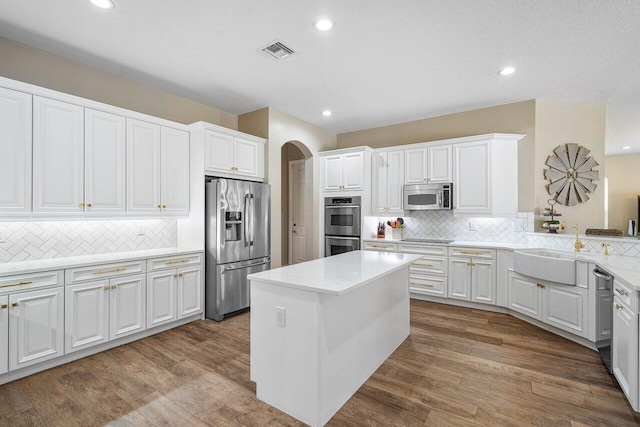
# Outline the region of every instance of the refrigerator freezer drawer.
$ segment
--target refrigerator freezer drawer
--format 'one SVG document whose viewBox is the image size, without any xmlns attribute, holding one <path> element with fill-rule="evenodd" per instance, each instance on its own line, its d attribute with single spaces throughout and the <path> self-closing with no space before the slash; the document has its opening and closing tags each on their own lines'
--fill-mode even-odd
<svg viewBox="0 0 640 427">
<path fill-rule="evenodd" d="M 222 320 L 227 315 L 250 307 L 250 288 L 247 275 L 267 270 L 270 268 L 270 260 L 268 259 L 253 260 L 245 262 L 217 265 L 215 289 L 207 289 L 207 317 L 218 321 Z"/>
</svg>

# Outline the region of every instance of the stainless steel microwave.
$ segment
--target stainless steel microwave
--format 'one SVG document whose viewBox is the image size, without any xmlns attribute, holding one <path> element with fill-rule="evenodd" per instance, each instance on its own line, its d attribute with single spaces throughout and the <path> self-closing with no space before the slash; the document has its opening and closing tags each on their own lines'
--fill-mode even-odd
<svg viewBox="0 0 640 427">
<path fill-rule="evenodd" d="M 452 183 L 443 183 L 441 184 L 427 184 L 405 185 L 403 188 L 403 210 L 435 210 L 452 209 L 452 195 L 453 187 Z"/>
</svg>

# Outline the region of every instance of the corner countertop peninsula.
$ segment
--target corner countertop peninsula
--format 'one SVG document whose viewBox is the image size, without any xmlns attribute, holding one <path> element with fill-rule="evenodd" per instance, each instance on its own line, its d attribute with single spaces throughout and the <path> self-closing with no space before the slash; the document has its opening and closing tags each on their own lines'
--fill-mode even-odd
<svg viewBox="0 0 640 427">
<path fill-rule="evenodd" d="M 256 394 L 259 399 L 312 426 L 324 425 L 409 335 L 409 264 L 418 259 L 420 255 L 364 251 L 355 251 L 250 275 L 251 285 L 251 380 L 256 382 Z"/>
</svg>

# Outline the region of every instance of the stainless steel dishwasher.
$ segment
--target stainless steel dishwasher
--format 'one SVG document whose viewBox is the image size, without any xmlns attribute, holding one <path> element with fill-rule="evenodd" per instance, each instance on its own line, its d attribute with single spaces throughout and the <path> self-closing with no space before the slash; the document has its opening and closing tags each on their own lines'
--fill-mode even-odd
<svg viewBox="0 0 640 427">
<path fill-rule="evenodd" d="M 612 373 L 611 360 L 611 346 L 613 319 L 613 276 L 602 270 L 596 267 L 593 272 L 596 280 L 596 345 L 603 361 L 610 373 Z"/>
</svg>

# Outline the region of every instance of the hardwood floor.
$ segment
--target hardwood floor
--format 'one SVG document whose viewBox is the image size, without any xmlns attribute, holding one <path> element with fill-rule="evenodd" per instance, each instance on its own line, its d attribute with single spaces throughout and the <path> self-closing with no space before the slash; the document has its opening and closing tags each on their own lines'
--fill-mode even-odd
<svg viewBox="0 0 640 427">
<path fill-rule="evenodd" d="M 640 417 L 633 412 L 615 381 L 606 371 L 597 353 L 507 315 L 411 300 L 411 335 L 328 423 L 332 426 L 473 426 L 640 426 Z M 200 321 L 4 385 L 0 386 L 0 425 L 92 426 L 97 425 L 134 426 L 190 426 L 209 425 L 266 426 L 301 425 L 296 420 L 255 399 L 255 385 L 249 379 L 249 314 L 245 313 L 222 322 Z"/>
</svg>

